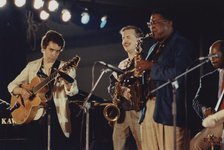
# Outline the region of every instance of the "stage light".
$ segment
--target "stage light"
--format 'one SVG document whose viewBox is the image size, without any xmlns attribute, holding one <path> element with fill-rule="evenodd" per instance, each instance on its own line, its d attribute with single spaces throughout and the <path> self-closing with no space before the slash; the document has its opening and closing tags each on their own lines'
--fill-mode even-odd
<svg viewBox="0 0 224 150">
<path fill-rule="evenodd" d="M 90 17 L 89 13 L 85 11 L 85 13 L 84 11 L 81 15 L 81 22 L 82 24 L 86 24 L 90 21 Z"/>
<path fill-rule="evenodd" d="M 56 10 L 57 8 L 58 10 L 59 4 L 56 0 L 50 0 L 48 4 L 48 10 L 52 12 Z"/>
<path fill-rule="evenodd" d="M 49 18 L 50 14 L 44 10 L 43 9 L 40 13 L 40 19 L 43 20 L 47 20 Z"/>
<path fill-rule="evenodd" d="M 25 5 L 26 1 L 27 0 L 14 0 L 14 2 L 17 7 L 21 7 Z"/>
<path fill-rule="evenodd" d="M 35 9 L 39 9 L 43 7 L 44 5 L 44 1 L 42 0 L 34 0 L 34 2 L 33 6 Z"/>
<path fill-rule="evenodd" d="M 71 19 L 71 14 L 69 10 L 67 9 L 63 9 L 61 13 L 62 16 L 61 17 L 62 21 L 67 22 Z"/>
<path fill-rule="evenodd" d="M 0 7 L 4 7 L 6 5 L 7 1 L 5 0 L 0 0 Z"/>
<path fill-rule="evenodd" d="M 107 16 L 106 15 L 101 18 L 100 28 L 104 28 L 106 26 L 107 22 Z"/>
</svg>

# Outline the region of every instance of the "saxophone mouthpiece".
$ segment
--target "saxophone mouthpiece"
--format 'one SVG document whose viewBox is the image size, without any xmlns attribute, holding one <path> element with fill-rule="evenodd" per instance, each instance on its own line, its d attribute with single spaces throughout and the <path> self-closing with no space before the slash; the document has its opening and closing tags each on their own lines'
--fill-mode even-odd
<svg viewBox="0 0 224 150">
<path fill-rule="evenodd" d="M 149 37 L 153 37 L 153 33 L 148 33 L 144 36 L 139 38 L 140 42 L 141 41 Z"/>
<path fill-rule="evenodd" d="M 147 33 L 144 37 L 145 40 L 146 38 L 151 37 L 151 33 Z"/>
<path fill-rule="evenodd" d="M 152 37 L 154 36 L 153 32 L 147 34 L 149 34 L 149 37 L 153 38 Z"/>
</svg>

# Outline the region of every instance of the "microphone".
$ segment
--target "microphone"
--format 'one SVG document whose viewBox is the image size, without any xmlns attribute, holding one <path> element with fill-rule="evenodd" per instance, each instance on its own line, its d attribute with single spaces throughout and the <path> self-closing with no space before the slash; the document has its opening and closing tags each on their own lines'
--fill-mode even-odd
<svg viewBox="0 0 224 150">
<path fill-rule="evenodd" d="M 73 83 L 74 81 L 74 79 L 67 74 L 61 71 L 57 72 L 59 73 L 60 77 L 67 81 L 69 83 Z"/>
<path fill-rule="evenodd" d="M 3 104 L 10 106 L 10 104 L 4 100 L 0 99 L 0 105 Z"/>
<path fill-rule="evenodd" d="M 97 62 L 104 66 L 115 72 L 119 74 L 124 74 L 125 72 L 119 68 L 112 65 L 106 63 L 102 61 L 99 61 Z"/>
<path fill-rule="evenodd" d="M 217 54 L 209 54 L 208 56 L 200 57 L 199 56 L 198 60 L 203 60 L 211 58 L 220 58 L 221 56 L 221 54 L 219 53 Z"/>
</svg>

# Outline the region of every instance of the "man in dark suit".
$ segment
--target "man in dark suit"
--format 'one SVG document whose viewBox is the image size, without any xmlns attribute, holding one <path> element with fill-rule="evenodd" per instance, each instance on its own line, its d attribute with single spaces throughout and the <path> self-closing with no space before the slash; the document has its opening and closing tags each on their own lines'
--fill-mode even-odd
<svg viewBox="0 0 224 150">
<path fill-rule="evenodd" d="M 140 61 L 137 65 L 137 70 L 140 71 L 145 70 L 149 70 L 151 80 L 153 80 L 156 88 L 160 86 L 179 75 L 185 71 L 187 67 L 191 65 L 193 61 L 193 57 L 194 49 L 190 41 L 181 35 L 174 29 L 174 25 L 173 18 L 169 10 L 157 10 L 152 13 L 150 17 L 150 21 L 147 23 L 150 30 L 152 38 L 157 41 L 150 49 L 148 53 L 147 61 Z M 146 105 L 145 119 L 142 123 L 142 145 L 143 149 L 152 149 L 154 150 L 159 149 L 163 149 L 169 150 L 174 149 L 174 136 L 173 131 L 174 127 L 173 112 L 173 99 L 172 86 L 173 85 L 169 84 L 155 92 L 155 97 L 152 96 L 151 100 L 148 101 Z M 186 146 L 184 144 L 186 128 L 185 123 L 185 114 L 184 81 L 184 77 L 178 80 L 179 87 L 176 92 L 176 129 L 176 150 L 183 150 Z"/>
<path fill-rule="evenodd" d="M 215 109 L 218 100 L 221 94 L 223 89 L 224 77 L 224 55 L 223 57 L 224 51 L 224 40 L 218 40 L 212 44 L 209 50 L 209 55 L 218 54 L 219 57 L 214 57 L 210 59 L 211 62 L 215 70 L 201 77 L 200 81 L 200 85 L 195 97 L 193 100 L 193 107 L 196 112 L 199 116 L 202 119 L 206 118 L 208 115 L 212 114 Z M 190 143 L 190 150 L 204 150 L 209 149 L 210 145 L 209 143 L 204 141 L 205 140 L 203 139 L 208 137 L 208 135 L 213 135 L 216 137 L 221 137 L 223 128 L 223 124 L 219 124 L 214 128 L 205 128 L 201 131 L 194 137 L 193 138 Z M 220 106 L 219 110 L 222 109 Z"/>
</svg>

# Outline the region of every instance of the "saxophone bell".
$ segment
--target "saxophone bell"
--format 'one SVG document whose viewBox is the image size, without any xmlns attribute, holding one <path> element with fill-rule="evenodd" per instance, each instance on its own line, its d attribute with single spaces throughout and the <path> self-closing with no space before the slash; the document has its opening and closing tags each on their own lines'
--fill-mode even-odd
<svg viewBox="0 0 224 150">
<path fill-rule="evenodd" d="M 117 121 L 120 116 L 120 110 L 117 106 L 116 104 L 112 103 L 108 105 L 104 108 L 103 113 L 104 117 L 110 122 L 114 122 Z"/>
<path fill-rule="evenodd" d="M 118 106 L 119 101 L 118 97 L 121 93 L 120 94 L 121 90 L 121 84 L 122 83 L 119 82 L 115 83 L 113 96 L 112 97 L 112 103 L 109 104 L 105 106 L 105 108 L 103 110 L 103 114 L 104 116 L 108 121 L 110 125 L 114 124 L 115 120 L 116 122 L 120 116 L 120 108 Z"/>
</svg>

